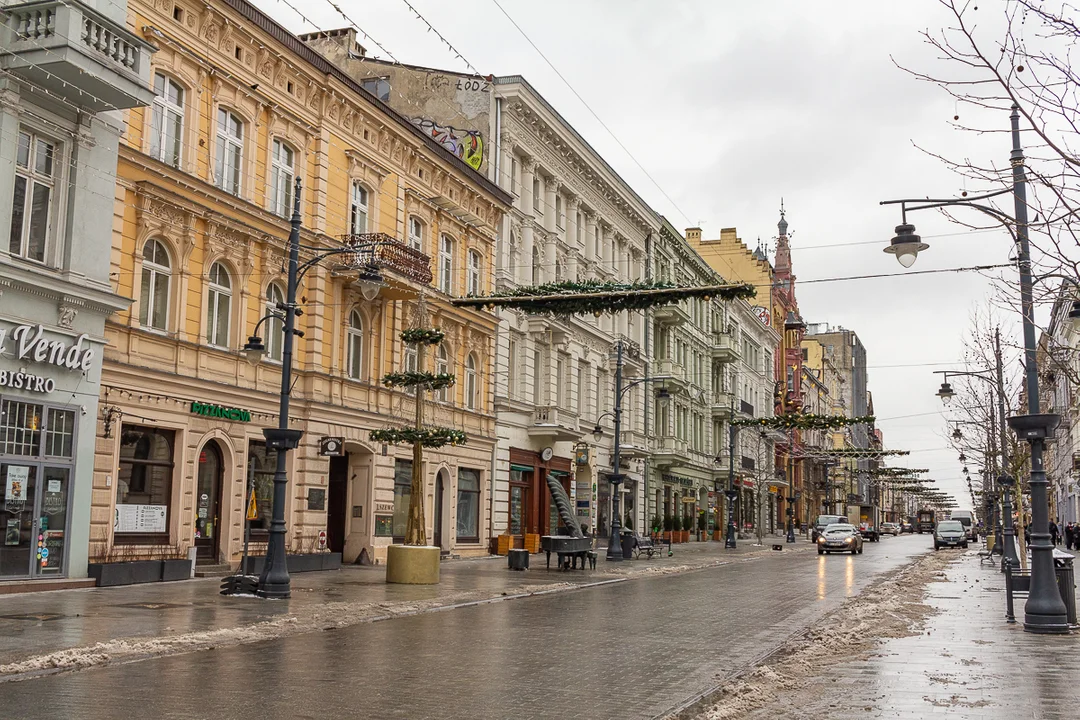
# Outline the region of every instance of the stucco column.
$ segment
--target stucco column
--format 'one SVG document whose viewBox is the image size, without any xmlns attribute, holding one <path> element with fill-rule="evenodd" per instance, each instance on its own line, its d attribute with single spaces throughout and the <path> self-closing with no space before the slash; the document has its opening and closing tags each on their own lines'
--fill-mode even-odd
<svg viewBox="0 0 1080 720">
<path fill-rule="evenodd" d="M 515 158 L 515 146 L 510 139 L 510 135 L 502 134 L 500 142 L 500 148 L 495 148 L 495 152 L 500 154 L 500 177 L 495 178 L 499 187 L 508 192 L 512 192 L 513 178 L 513 162 Z"/>
<path fill-rule="evenodd" d="M 534 237 L 533 225 L 534 219 L 533 197 L 532 189 L 536 164 L 532 159 L 524 159 L 522 165 L 521 210 L 525 219 L 522 225 L 521 236 L 520 257 L 516 274 L 518 283 L 526 285 L 532 285 L 532 268 Z"/>
<path fill-rule="evenodd" d="M 588 258 L 592 261 L 595 260 L 595 242 L 594 238 L 597 230 L 597 219 L 594 213 L 585 212 L 585 236 L 584 240 L 585 244 L 584 257 Z M 596 279 L 597 275 L 594 264 L 590 263 L 590 268 L 587 274 L 588 279 Z"/>
<path fill-rule="evenodd" d="M 545 282 L 553 282 L 556 278 L 557 244 L 557 224 L 556 197 L 560 188 L 560 183 L 552 178 L 545 178 L 545 192 L 544 225 L 547 235 L 544 242 L 543 255 L 544 266 L 542 276 Z"/>
<path fill-rule="evenodd" d="M 566 242 L 570 247 L 575 248 L 580 252 L 582 248 L 578 240 L 579 226 L 576 218 L 580 208 L 580 199 L 576 197 L 571 197 L 567 203 Z"/>
<path fill-rule="evenodd" d="M 610 270 L 613 266 L 614 255 L 613 246 L 612 228 L 607 223 L 600 222 L 601 240 L 602 262 L 604 267 Z"/>
</svg>

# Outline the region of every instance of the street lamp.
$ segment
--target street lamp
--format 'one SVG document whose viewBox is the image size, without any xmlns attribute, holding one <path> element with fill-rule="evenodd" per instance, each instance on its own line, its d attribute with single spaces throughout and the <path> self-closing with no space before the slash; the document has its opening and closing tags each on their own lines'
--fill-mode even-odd
<svg viewBox="0 0 1080 720">
<path fill-rule="evenodd" d="M 944 405 L 949 405 L 954 397 L 956 395 L 948 382 L 943 382 L 939 390 L 936 394 L 942 401 Z"/>
<path fill-rule="evenodd" d="M 294 187 L 294 205 L 290 223 L 288 272 L 285 302 L 278 304 L 274 311 L 260 319 L 242 350 L 249 361 L 256 365 L 266 350 L 258 331 L 259 325 L 272 319 L 280 320 L 283 325 L 281 380 L 279 396 L 279 422 L 277 428 L 263 428 L 267 449 L 276 451 L 277 463 L 275 472 L 272 511 L 266 558 L 258 584 L 258 595 L 265 598 L 283 599 L 291 596 L 291 582 L 286 565 L 284 513 L 287 493 L 287 452 L 298 447 L 303 431 L 289 428 L 289 415 L 293 346 L 293 336 L 303 336 L 302 331 L 295 329 L 295 318 L 302 313 L 297 304 L 297 287 L 304 274 L 327 256 L 348 255 L 351 266 L 360 266 L 358 252 L 379 242 L 353 244 L 340 248 L 303 247 L 315 255 L 303 263 L 299 263 L 301 215 L 301 179 L 296 177 Z M 381 281 L 377 266 L 371 261 L 362 267 L 360 282 L 363 295 L 370 300 L 378 293 L 378 286 L 372 294 L 371 287 Z"/>
<path fill-rule="evenodd" d="M 1008 422 L 1018 436 L 1030 444 L 1031 471 L 1030 478 L 1032 513 L 1031 553 L 1032 557 L 1030 591 L 1025 607 L 1025 632 L 1068 634 L 1067 611 L 1057 586 L 1049 532 L 1049 509 L 1046 476 L 1043 463 L 1043 453 L 1046 439 L 1059 420 L 1058 416 L 1039 412 L 1038 368 L 1032 293 L 1033 283 L 1029 245 L 1024 155 L 1020 141 L 1019 108 L 1015 104 L 1010 115 L 1012 144 L 1010 159 L 1012 170 L 1012 187 L 970 198 L 960 199 L 909 199 L 884 201 L 880 204 L 901 204 L 902 220 L 886 252 L 894 254 L 904 267 L 911 267 L 920 251 L 928 247 L 915 232 L 915 228 L 907 222 L 906 212 L 947 207 L 969 207 L 992 217 L 1009 231 L 1016 243 L 1025 354 L 1027 415 L 1010 417 Z M 1014 218 L 992 206 L 977 202 L 1012 193 L 1014 201 Z"/>
<path fill-rule="evenodd" d="M 643 378 L 630 382 L 624 388 L 622 375 L 623 361 L 623 341 L 621 337 L 616 344 L 615 403 L 613 411 L 601 414 L 598 418 L 592 434 L 597 441 L 603 436 L 603 429 L 598 422 L 606 416 L 613 416 L 614 434 L 612 460 L 612 472 L 609 476 L 609 482 L 612 486 L 611 494 L 612 510 L 611 535 L 606 556 L 607 561 L 623 561 L 620 537 L 621 529 L 620 512 L 620 486 L 623 479 L 620 467 L 622 397 L 631 388 L 644 383 L 669 380 L 669 376 L 659 376 L 652 378 Z M 656 399 L 659 408 L 670 402 L 671 394 L 662 386 L 657 392 Z"/>
</svg>

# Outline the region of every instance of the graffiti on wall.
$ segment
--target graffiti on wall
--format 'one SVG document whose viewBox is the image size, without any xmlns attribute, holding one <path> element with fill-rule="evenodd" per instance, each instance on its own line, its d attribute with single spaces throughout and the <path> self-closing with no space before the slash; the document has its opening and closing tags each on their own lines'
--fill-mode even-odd
<svg viewBox="0 0 1080 720">
<path fill-rule="evenodd" d="M 478 171 L 483 161 L 484 143 L 480 132 L 469 130 L 462 130 L 447 126 L 440 125 L 431 120 L 423 118 L 413 118 L 412 123 L 428 134 L 437 142 Z"/>
</svg>

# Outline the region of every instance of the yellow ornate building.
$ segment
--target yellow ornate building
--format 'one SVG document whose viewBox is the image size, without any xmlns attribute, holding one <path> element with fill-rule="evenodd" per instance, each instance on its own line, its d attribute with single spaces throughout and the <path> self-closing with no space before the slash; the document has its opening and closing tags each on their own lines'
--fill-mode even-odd
<svg viewBox="0 0 1080 720">
<path fill-rule="evenodd" d="M 205 564 L 235 562 L 242 548 L 248 482 L 254 482 L 256 502 L 252 541 L 266 540 L 274 459 L 263 443 L 261 428 L 278 424 L 282 327 L 275 319 L 261 326 L 268 357 L 252 366 L 240 350 L 260 320 L 285 298 L 285 252 L 294 178 L 303 179 L 301 260 L 357 234 L 391 241 L 377 253 L 384 284 L 375 300 L 365 301 L 355 283 L 356 274 L 331 257 L 304 275 L 297 294 L 300 305 L 290 426 L 305 432 L 300 448 L 290 453 L 287 543 L 291 552 L 308 552 L 324 544 L 350 562 L 379 560 L 405 530 L 412 448 L 374 444 L 367 439 L 371 429 L 399 424 L 414 413 L 411 396 L 380 385 L 383 374 L 415 365 L 397 335 L 413 324 L 419 298 L 423 297 L 430 324 L 447 332 L 427 369 L 456 373 L 457 383 L 429 403 L 433 422 L 466 431 L 468 445 L 425 452 L 427 533 L 448 553 L 485 553 L 490 532 L 487 512 L 495 434 L 490 376 L 496 320 L 490 313 L 451 308 L 448 297 L 490 291 L 496 227 L 511 198 L 247 2 L 233 0 L 207 5 L 183 0 L 136 0 L 129 4 L 129 28 L 156 46 L 151 72 L 157 97 L 151 108 L 129 110 L 119 153 L 111 266 L 115 290 L 135 302 L 108 322 L 94 479 L 90 558 L 185 555 L 193 546 Z"/>
</svg>

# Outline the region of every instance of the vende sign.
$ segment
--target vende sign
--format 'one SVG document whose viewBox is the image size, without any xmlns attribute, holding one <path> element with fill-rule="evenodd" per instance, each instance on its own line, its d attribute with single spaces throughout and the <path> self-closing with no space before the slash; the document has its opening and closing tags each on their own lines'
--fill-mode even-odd
<svg viewBox="0 0 1080 720">
<path fill-rule="evenodd" d="M 85 373 L 91 369 L 95 355 L 93 348 L 84 346 L 89 336 L 81 333 L 73 342 L 69 340 L 49 340 L 44 337 L 44 326 L 39 325 L 18 325 L 11 329 L 0 327 L 0 356 L 11 354 L 16 361 L 31 362 Z M 49 393 L 54 392 L 56 384 L 53 378 L 20 371 L 16 372 L 0 370 L 0 386 L 32 392 Z"/>
</svg>

